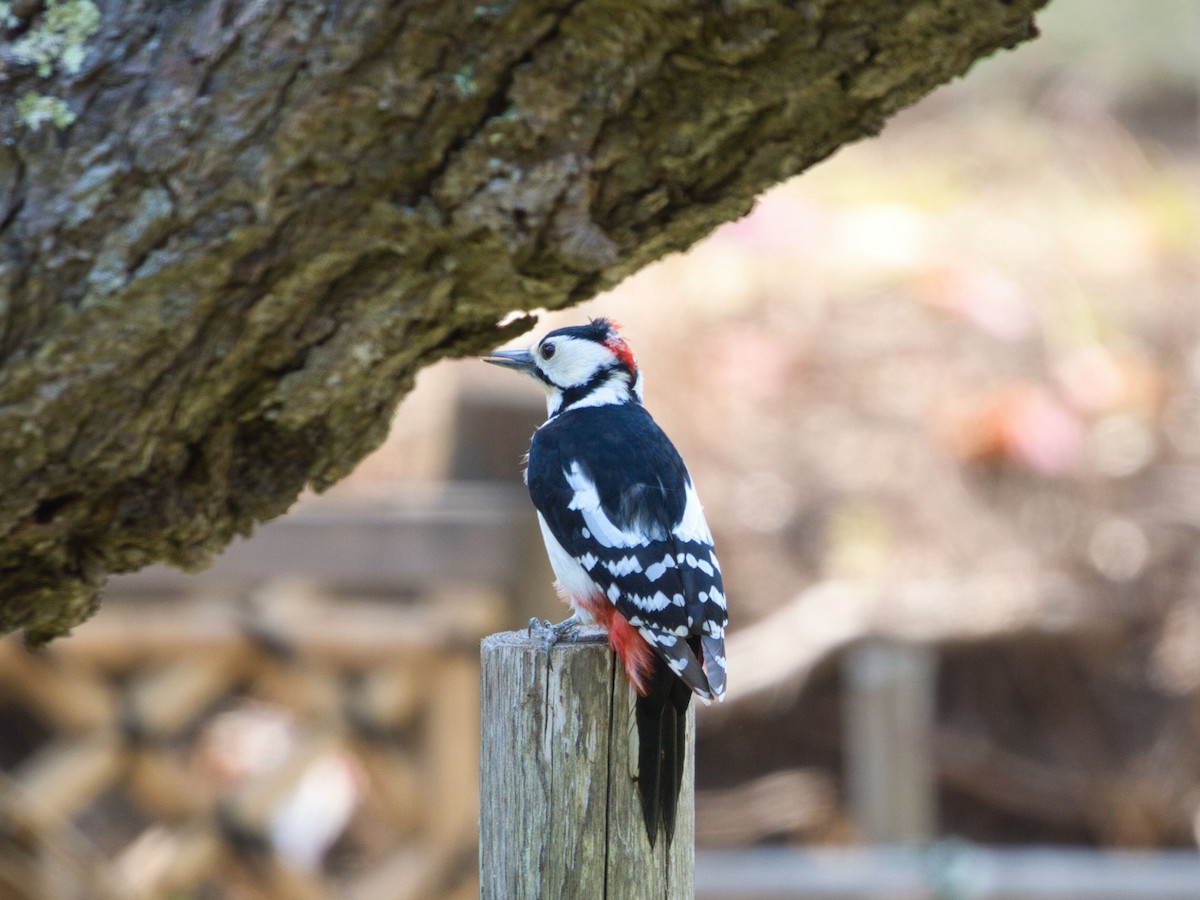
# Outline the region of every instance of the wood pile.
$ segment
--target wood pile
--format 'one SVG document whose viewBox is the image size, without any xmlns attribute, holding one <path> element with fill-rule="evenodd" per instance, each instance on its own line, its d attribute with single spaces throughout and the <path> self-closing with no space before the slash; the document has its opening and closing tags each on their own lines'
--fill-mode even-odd
<svg viewBox="0 0 1200 900">
<path fill-rule="evenodd" d="M 169 605 L 115 599 L 77 635 L 33 655 L 11 639 L 0 644 L 0 756 L 8 773 L 0 783 L 0 897 L 164 898 L 181 894 L 288 898 L 469 896 L 476 893 L 478 698 L 478 639 L 495 627 L 501 605 L 494 595 L 460 592 L 418 605 L 330 597 L 306 583 L 265 585 L 247 604 L 209 596 Z"/>
</svg>

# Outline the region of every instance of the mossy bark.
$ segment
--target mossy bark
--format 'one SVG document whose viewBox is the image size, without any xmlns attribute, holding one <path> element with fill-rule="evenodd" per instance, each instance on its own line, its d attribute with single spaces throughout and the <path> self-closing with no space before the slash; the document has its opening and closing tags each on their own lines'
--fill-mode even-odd
<svg viewBox="0 0 1200 900">
<path fill-rule="evenodd" d="M 993 51 L 1033 36 L 1032 11 L 1045 0 L 818 0 L 796 3 L 696 3 L 611 0 L 259 0 L 247 4 L 218 0 L 51 0 L 11 4 L 0 30 L 0 405 L 0 630 L 23 628 L 34 643 L 61 633 L 87 616 L 106 575 L 160 561 L 200 568 L 234 536 L 286 510 L 305 484 L 331 485 L 377 444 L 418 369 L 440 358 L 484 351 L 531 323 L 496 324 L 511 311 L 576 303 L 748 210 L 756 193 L 880 127 L 886 117 Z M 22 39 L 50 34 L 42 57 L 14 49 Z M 51 15 L 83 21 L 63 38 Z"/>
</svg>

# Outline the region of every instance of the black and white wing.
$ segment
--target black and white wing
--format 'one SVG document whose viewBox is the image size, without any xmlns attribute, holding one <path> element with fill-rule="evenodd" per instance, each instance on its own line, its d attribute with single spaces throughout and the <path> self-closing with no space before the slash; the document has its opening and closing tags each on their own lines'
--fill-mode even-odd
<svg viewBox="0 0 1200 900">
<path fill-rule="evenodd" d="M 722 580 L 711 536 L 694 485 L 678 452 L 643 407 L 633 404 L 577 408 L 552 419 L 535 434 L 530 451 L 527 480 L 532 500 L 557 543 L 581 566 L 598 588 L 676 674 L 703 699 L 721 698 L 725 689 L 724 629 L 728 618 Z"/>
</svg>

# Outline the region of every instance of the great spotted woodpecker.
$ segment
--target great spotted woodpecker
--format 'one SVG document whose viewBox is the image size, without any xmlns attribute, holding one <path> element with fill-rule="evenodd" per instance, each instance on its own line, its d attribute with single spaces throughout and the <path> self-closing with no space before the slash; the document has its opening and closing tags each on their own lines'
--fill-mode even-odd
<svg viewBox="0 0 1200 900">
<path fill-rule="evenodd" d="M 547 392 L 548 420 L 535 431 L 529 452 L 526 480 L 559 590 L 575 613 L 548 633 L 549 641 L 577 623 L 601 623 L 636 693 L 638 786 L 647 832 L 653 845 L 661 822 L 669 842 L 672 838 L 684 764 L 685 715 L 693 692 L 706 701 L 723 698 L 726 681 L 724 635 L 727 620 L 726 599 L 712 537 L 692 480 L 676 449 L 643 406 L 642 375 L 629 348 L 611 320 L 594 318 L 589 324 L 556 329 L 527 350 L 498 350 L 484 360 L 526 373 L 539 382 Z"/>
</svg>

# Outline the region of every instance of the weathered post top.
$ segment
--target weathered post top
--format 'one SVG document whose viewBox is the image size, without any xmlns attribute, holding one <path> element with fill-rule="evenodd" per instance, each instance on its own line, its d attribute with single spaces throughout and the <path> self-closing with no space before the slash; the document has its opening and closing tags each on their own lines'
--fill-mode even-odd
<svg viewBox="0 0 1200 900">
<path fill-rule="evenodd" d="M 670 843 L 660 837 L 653 849 L 648 839 L 630 763 L 634 695 L 599 629 L 581 629 L 577 635 L 563 638 L 547 652 L 541 638 L 517 631 L 492 635 L 482 642 L 482 714 L 480 852 L 481 897 L 485 900 L 568 897 L 689 899 L 693 894 L 694 844 L 694 709 L 689 709 L 686 762 L 674 837 Z"/>
</svg>

